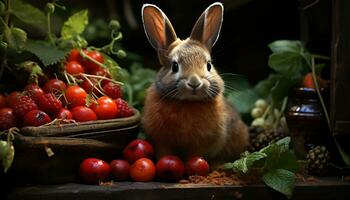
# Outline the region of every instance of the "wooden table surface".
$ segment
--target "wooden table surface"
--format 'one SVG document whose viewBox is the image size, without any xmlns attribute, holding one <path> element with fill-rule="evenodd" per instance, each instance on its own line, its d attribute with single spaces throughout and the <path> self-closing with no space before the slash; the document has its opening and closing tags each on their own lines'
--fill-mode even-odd
<svg viewBox="0 0 350 200">
<path fill-rule="evenodd" d="M 133 200 L 142 200 L 157 199 L 161 200 L 166 199 L 184 199 L 182 200 L 193 199 L 203 200 L 230 199 L 286 199 L 283 195 L 263 185 L 251 185 L 247 186 L 231 185 L 224 186 L 192 184 L 180 184 L 156 182 L 147 183 L 137 182 L 116 182 L 111 185 L 100 186 L 72 183 L 60 185 L 29 186 L 23 187 L 16 187 L 9 193 L 8 200 L 38 200 L 42 199 L 49 200 L 97 200 L 101 199 L 106 200 L 124 199 Z M 340 200 L 350 200 L 350 182 L 334 178 L 328 178 L 320 179 L 316 182 L 305 182 L 297 183 L 293 195 L 293 199 L 298 199 L 309 200 L 313 199 L 321 200 L 325 199 Z"/>
</svg>

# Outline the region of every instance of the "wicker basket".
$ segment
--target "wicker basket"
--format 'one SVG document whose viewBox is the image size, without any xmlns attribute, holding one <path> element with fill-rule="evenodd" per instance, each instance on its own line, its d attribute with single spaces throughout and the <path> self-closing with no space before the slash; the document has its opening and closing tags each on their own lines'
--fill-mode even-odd
<svg viewBox="0 0 350 200">
<path fill-rule="evenodd" d="M 23 127 L 20 131 L 20 135 L 16 136 L 14 143 L 16 152 L 13 166 L 11 167 L 10 174 L 17 183 L 54 184 L 79 181 L 78 173 L 79 165 L 85 158 L 92 157 L 100 158 L 109 161 L 113 159 L 120 158 L 121 152 L 125 145 L 133 139 L 137 137 L 140 121 L 140 114 L 136 109 L 132 117 L 109 120 L 100 120 L 92 122 L 86 122 L 75 124 L 54 125 L 38 127 Z M 50 157 L 48 155 L 48 150 L 52 151 L 54 155 Z"/>
</svg>

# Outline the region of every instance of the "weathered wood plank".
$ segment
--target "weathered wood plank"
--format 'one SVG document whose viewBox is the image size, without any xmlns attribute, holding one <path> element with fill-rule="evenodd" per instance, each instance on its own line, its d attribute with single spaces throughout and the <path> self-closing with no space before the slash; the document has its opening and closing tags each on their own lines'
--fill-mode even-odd
<svg viewBox="0 0 350 200">
<path fill-rule="evenodd" d="M 263 185 L 237 186 L 239 185 L 223 186 L 210 185 L 188 184 L 177 184 L 154 182 L 150 183 L 132 182 L 117 182 L 110 186 L 99 186 L 76 184 L 70 184 L 46 186 L 36 186 L 15 188 L 9 195 L 9 200 L 21 199 L 22 200 L 35 200 L 39 199 L 54 200 L 58 199 L 71 200 L 110 199 L 146 200 L 151 199 L 171 199 L 234 199 L 286 199 L 283 195 Z M 298 183 L 295 189 L 293 199 L 309 200 L 314 199 L 320 200 L 324 199 L 341 200 L 350 199 L 350 183 L 333 179 L 331 180 L 324 180 L 313 183 Z"/>
</svg>

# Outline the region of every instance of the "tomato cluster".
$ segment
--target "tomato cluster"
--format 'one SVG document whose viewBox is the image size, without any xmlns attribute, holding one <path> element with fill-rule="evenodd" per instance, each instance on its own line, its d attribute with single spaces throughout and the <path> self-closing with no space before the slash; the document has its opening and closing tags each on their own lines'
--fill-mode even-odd
<svg viewBox="0 0 350 200">
<path fill-rule="evenodd" d="M 91 51 L 86 50 L 82 50 L 82 55 L 78 49 L 72 49 L 65 63 L 62 77 L 68 77 L 67 81 L 57 78 L 53 78 L 40 84 L 31 83 L 25 86 L 22 91 L 14 91 L 7 95 L 0 94 L 0 131 L 8 129 L 15 126 L 19 127 L 24 126 L 40 126 L 49 123 L 56 118 L 66 122 L 74 121 L 81 122 L 99 120 L 112 119 L 120 117 L 127 117 L 133 115 L 133 110 L 122 97 L 122 91 L 119 83 L 111 79 L 111 76 L 107 69 L 103 67 L 104 62 L 104 58 L 102 54 L 95 50 Z"/>
<path fill-rule="evenodd" d="M 193 175 L 206 176 L 209 171 L 209 163 L 201 157 L 191 157 L 185 164 L 178 156 L 172 155 L 167 155 L 160 158 L 155 164 L 153 161 L 154 153 L 153 146 L 147 141 L 140 139 L 135 139 L 126 146 L 123 151 L 123 155 L 124 159 L 119 159 L 111 161 L 109 164 L 102 160 L 95 158 L 87 158 L 81 163 L 79 172 L 82 180 L 86 183 L 91 184 L 98 184 L 99 182 L 108 180 L 110 174 L 112 175 L 112 179 L 116 181 L 122 181 L 126 180 L 130 177 L 132 181 L 144 182 L 153 181 L 157 176 L 158 180 L 172 182 L 177 181 L 183 178 L 186 173 L 189 176 Z"/>
</svg>

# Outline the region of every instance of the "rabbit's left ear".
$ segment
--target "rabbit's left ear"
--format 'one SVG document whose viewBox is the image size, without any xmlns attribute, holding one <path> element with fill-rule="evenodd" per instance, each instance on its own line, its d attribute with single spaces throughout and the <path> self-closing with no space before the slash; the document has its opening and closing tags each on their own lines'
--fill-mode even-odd
<svg viewBox="0 0 350 200">
<path fill-rule="evenodd" d="M 222 23 L 223 19 L 223 8 L 224 10 L 222 3 L 218 2 L 216 2 L 209 6 L 202 14 L 197 21 L 192 30 L 191 34 L 190 39 L 196 40 L 200 42 L 207 47 L 208 50 L 210 51 L 212 47 L 213 47 L 219 36 Z"/>
</svg>

